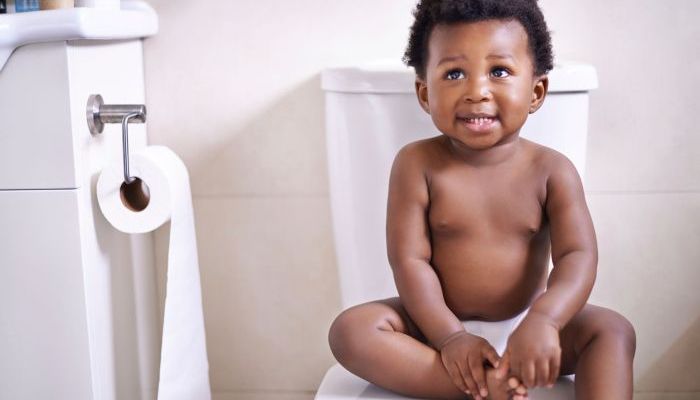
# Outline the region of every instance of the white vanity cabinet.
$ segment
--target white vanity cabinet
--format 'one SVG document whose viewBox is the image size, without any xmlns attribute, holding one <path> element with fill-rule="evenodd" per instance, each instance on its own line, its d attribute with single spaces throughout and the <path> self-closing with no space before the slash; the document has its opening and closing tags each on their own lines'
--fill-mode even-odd
<svg viewBox="0 0 700 400">
<path fill-rule="evenodd" d="M 121 130 L 118 124 L 106 125 L 103 134 L 91 136 L 86 121 L 86 106 L 89 94 L 100 94 L 107 102 L 117 104 L 145 104 L 141 37 L 156 33 L 157 21 L 154 13 L 137 17 L 124 11 L 86 10 L 47 10 L 46 24 L 60 26 L 51 16 L 104 29 L 105 23 L 96 24 L 92 17 L 112 20 L 116 39 L 109 39 L 109 32 L 86 29 L 63 39 L 37 38 L 46 32 L 31 31 L 33 43 L 24 43 L 16 48 L 0 71 L 0 399 L 26 400 L 43 399 L 89 400 L 156 399 L 161 317 L 158 305 L 152 234 L 126 235 L 112 228 L 100 213 L 95 196 L 95 183 L 103 167 L 116 157 L 121 157 Z M 15 26 L 25 18 L 34 25 L 44 17 L 42 10 L 33 16 L 0 15 L 0 29 Z M 119 31 L 121 17 L 152 23 L 141 34 L 131 25 L 131 39 Z M 146 145 L 145 124 L 130 126 L 130 144 L 133 149 Z"/>
</svg>

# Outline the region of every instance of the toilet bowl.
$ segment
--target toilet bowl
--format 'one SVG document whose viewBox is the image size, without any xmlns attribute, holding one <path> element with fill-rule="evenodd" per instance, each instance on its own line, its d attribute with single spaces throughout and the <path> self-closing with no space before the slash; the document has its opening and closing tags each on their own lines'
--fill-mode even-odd
<svg viewBox="0 0 700 400">
<path fill-rule="evenodd" d="M 326 69 L 322 74 L 322 87 L 325 92 L 325 112 L 331 210 L 343 309 L 366 302 L 398 295 L 386 254 L 385 224 L 389 174 L 394 156 L 403 145 L 416 140 L 439 135 L 430 118 L 419 106 L 414 91 L 415 73 L 397 62 L 377 62 L 362 66 Z M 560 151 L 572 161 L 585 184 L 585 168 L 589 91 L 597 87 L 597 76 L 593 66 L 574 63 L 559 63 L 549 74 L 549 92 L 543 105 L 537 113 L 531 115 L 521 131 L 520 136 Z M 353 375 L 337 363 L 327 371 L 316 394 L 315 400 L 386 399 L 404 399 L 408 398 L 378 387 Z M 561 377 L 553 389 L 536 389 L 528 393 L 531 400 L 573 399 L 573 377 Z"/>
</svg>

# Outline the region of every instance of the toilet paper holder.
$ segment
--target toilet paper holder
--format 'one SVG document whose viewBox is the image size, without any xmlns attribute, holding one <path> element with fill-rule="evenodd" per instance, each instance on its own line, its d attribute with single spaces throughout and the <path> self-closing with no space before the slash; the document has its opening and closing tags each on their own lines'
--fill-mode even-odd
<svg viewBox="0 0 700 400">
<path fill-rule="evenodd" d="M 105 105 L 100 94 L 91 94 L 88 99 L 86 112 L 87 116 L 87 122 L 90 132 L 94 135 L 102 133 L 105 123 L 121 123 L 122 127 L 122 142 L 124 174 L 124 181 L 128 184 L 132 183 L 136 178 L 130 176 L 129 169 L 128 126 L 129 122 L 140 123 L 145 123 L 146 119 L 146 106 L 141 104 L 131 105 Z"/>
</svg>

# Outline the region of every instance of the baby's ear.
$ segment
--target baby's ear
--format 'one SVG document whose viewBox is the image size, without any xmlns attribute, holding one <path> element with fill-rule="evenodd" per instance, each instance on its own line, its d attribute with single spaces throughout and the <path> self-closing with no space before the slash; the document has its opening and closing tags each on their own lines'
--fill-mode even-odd
<svg viewBox="0 0 700 400">
<path fill-rule="evenodd" d="M 428 90 L 427 85 L 425 81 L 419 78 L 417 78 L 415 82 L 415 87 L 416 93 L 419 103 L 421 107 L 426 113 L 430 114 L 429 104 L 428 99 Z"/>
<path fill-rule="evenodd" d="M 545 98 L 548 91 L 548 76 L 545 74 L 535 78 L 532 93 L 532 98 L 530 107 L 529 112 L 531 114 L 535 112 L 540 108 L 543 103 Z"/>
</svg>

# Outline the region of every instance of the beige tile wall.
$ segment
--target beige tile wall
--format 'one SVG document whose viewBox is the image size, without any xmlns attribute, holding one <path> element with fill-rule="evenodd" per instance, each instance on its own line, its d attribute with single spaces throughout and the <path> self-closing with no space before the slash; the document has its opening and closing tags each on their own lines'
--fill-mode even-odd
<svg viewBox="0 0 700 400">
<path fill-rule="evenodd" d="M 160 17 L 160 34 L 144 42 L 150 142 L 169 146 L 182 156 L 191 173 L 197 228 L 212 386 L 215 400 L 309 399 L 333 360 L 325 340 L 328 326 L 340 308 L 329 208 L 322 96 L 318 74 L 324 67 L 388 57 L 400 58 L 405 44 L 413 0 L 236 0 L 187 1 L 151 0 Z M 655 0 L 541 0 L 553 34 L 558 57 L 592 62 L 598 69 L 601 86 L 591 97 L 591 128 L 587 176 L 588 199 L 598 233 L 600 252 L 599 278 L 591 300 L 622 312 L 637 326 L 638 342 L 635 377 L 640 399 L 687 399 L 700 397 L 697 361 L 700 357 L 700 189 L 700 139 L 693 116 L 698 108 L 700 29 L 693 19 L 700 14 L 700 2 L 689 0 L 666 2 Z M 160 231 L 156 239 L 162 255 L 167 238 Z"/>
<path fill-rule="evenodd" d="M 618 310 L 629 318 L 637 329 L 638 347 L 635 363 L 635 388 L 639 399 L 681 399 L 700 398 L 700 371 L 696 364 L 700 351 L 700 246 L 700 130 L 692 117 L 700 105 L 696 98 L 700 76 L 679 72 L 700 70 L 700 53 L 693 51 L 700 39 L 700 29 L 693 19 L 700 14 L 700 2 L 689 0 L 663 2 L 651 0 L 581 1 L 566 2 L 545 0 L 542 4 L 552 30 L 557 54 L 563 58 L 586 60 L 597 67 L 601 87 L 592 93 L 587 178 L 587 196 L 597 231 L 600 254 L 599 274 L 591 301 Z"/>
</svg>

